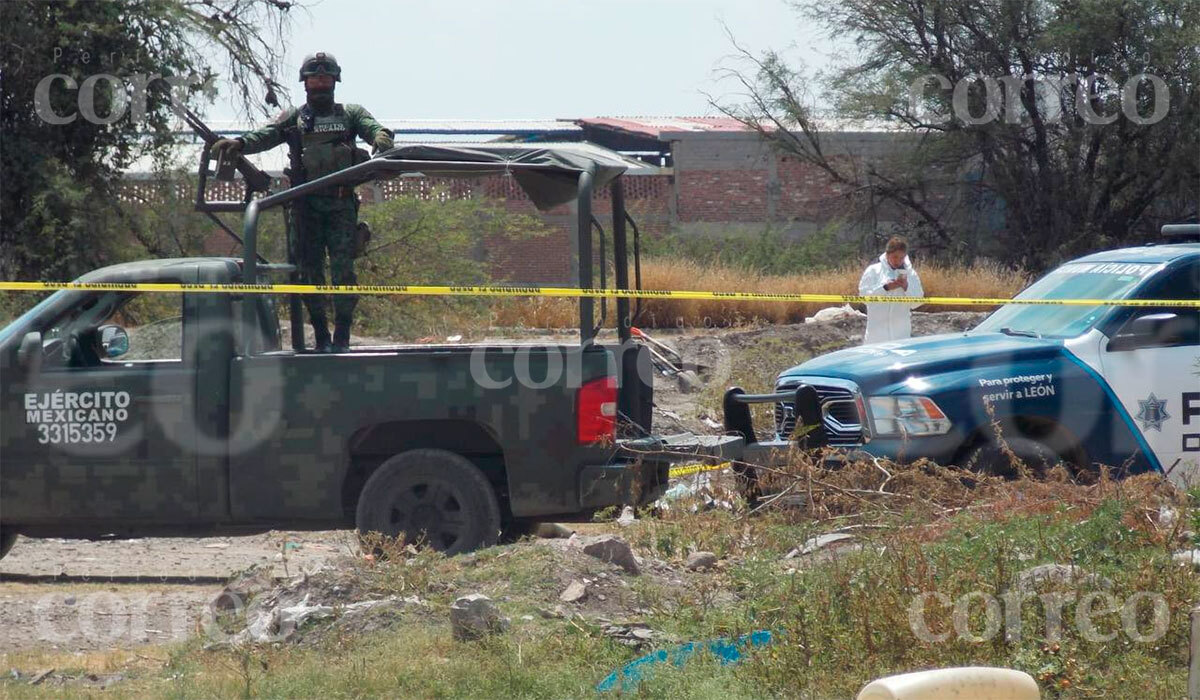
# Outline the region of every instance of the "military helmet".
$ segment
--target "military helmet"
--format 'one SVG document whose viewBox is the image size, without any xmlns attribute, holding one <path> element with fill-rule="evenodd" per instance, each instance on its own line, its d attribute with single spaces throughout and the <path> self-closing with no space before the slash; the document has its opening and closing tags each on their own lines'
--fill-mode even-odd
<svg viewBox="0 0 1200 700">
<path fill-rule="evenodd" d="M 332 75 L 336 83 L 340 80 L 341 69 L 334 55 L 322 52 L 306 56 L 299 71 L 301 83 L 309 76 L 320 75 Z"/>
</svg>

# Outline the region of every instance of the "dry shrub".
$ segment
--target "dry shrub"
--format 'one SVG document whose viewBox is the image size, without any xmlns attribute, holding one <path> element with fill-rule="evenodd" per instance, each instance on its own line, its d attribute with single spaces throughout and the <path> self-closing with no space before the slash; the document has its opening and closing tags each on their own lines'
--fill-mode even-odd
<svg viewBox="0 0 1200 700">
<path fill-rule="evenodd" d="M 827 464 L 825 459 L 832 451 L 814 455 L 796 451 L 788 466 L 760 471 L 763 491 L 771 495 L 764 498 L 762 506 L 769 507 L 776 505 L 802 506 L 796 513 L 802 519 L 825 519 L 835 517 L 888 513 L 915 512 L 932 515 L 957 511 L 976 503 L 994 499 L 1005 483 L 1000 477 L 988 476 L 956 467 L 945 467 L 925 459 L 906 465 L 879 458 L 849 458 L 838 464 Z"/>
<path fill-rule="evenodd" d="M 1126 505 L 1125 526 L 1158 539 L 1183 523 L 1181 519 L 1169 524 L 1160 521 L 1163 506 L 1182 512 L 1187 504 L 1187 495 L 1159 473 L 1146 473 L 1124 478 L 1114 478 L 1112 470 L 1105 468 L 1084 483 L 1073 479 L 1065 470 L 1055 469 L 1046 479 L 1023 479 L 1003 483 L 985 507 L 992 518 L 997 520 L 1026 515 L 1069 512 L 1072 519 L 1081 521 L 1090 518 L 1096 509 L 1107 501 L 1120 501 Z"/>
<path fill-rule="evenodd" d="M 352 580 L 365 590 L 390 594 L 426 596 L 433 592 L 446 590 L 447 584 L 443 577 L 447 570 L 452 568 L 453 562 L 436 550 L 425 546 L 423 541 L 408 542 L 403 535 L 389 536 L 376 532 L 359 534 L 359 543 L 362 555 L 353 559 L 353 566 L 347 569 Z"/>
<path fill-rule="evenodd" d="M 1181 522 L 1160 523 L 1163 506 L 1183 512 L 1188 497 L 1159 473 L 1149 473 L 1116 479 L 1109 468 L 1074 476 L 1061 466 L 1052 470 L 1043 478 L 1023 478 L 1008 480 L 957 467 L 941 466 L 925 459 L 906 465 L 879 458 L 854 458 L 835 466 L 827 465 L 823 456 L 796 452 L 787 467 L 762 471 L 762 484 L 764 508 L 793 507 L 795 516 L 803 520 L 905 513 L 934 518 L 969 511 L 990 520 L 1064 513 L 1073 520 L 1086 521 L 1103 502 L 1120 501 L 1126 505 L 1126 526 L 1155 538 L 1173 537 Z"/>
<path fill-rule="evenodd" d="M 782 275 L 764 275 L 733 266 L 705 264 L 682 258 L 646 259 L 643 264 L 643 287 L 647 289 L 688 291 L 855 294 L 863 267 L 859 265 Z M 712 299 L 695 300 L 666 298 L 653 298 L 643 301 L 644 310 L 639 325 L 649 328 L 676 327 L 729 327 L 755 322 L 795 323 L 834 303 L 801 303 Z M 962 297 L 1010 298 L 1024 286 L 1024 275 L 990 264 L 952 266 L 932 264 L 918 269 L 927 295 Z M 500 327 L 573 328 L 578 324 L 578 300 L 535 297 L 503 299 L 493 306 L 493 323 Z M 967 310 L 986 310 L 995 307 L 975 307 L 928 305 L 922 311 Z M 608 300 L 608 326 L 615 316 L 612 300 Z"/>
</svg>

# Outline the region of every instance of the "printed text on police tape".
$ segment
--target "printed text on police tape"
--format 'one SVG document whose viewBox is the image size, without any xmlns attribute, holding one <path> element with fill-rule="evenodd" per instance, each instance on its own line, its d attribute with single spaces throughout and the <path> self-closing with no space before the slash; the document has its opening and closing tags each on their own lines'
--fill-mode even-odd
<svg viewBox="0 0 1200 700">
<path fill-rule="evenodd" d="M 51 291 L 55 290 L 214 293 L 398 295 L 405 296 L 480 296 L 503 297 L 535 296 L 567 298 L 667 298 L 697 300 L 763 301 L 825 303 L 884 303 L 989 306 L 1009 304 L 1069 306 L 1115 306 L 1200 307 L 1200 299 L 1022 299 L 955 297 L 899 297 L 806 293 L 722 292 L 684 290 L 638 290 L 525 286 L 366 285 L 232 284 L 61 282 L 15 282 L 0 282 L 0 291 Z"/>
</svg>

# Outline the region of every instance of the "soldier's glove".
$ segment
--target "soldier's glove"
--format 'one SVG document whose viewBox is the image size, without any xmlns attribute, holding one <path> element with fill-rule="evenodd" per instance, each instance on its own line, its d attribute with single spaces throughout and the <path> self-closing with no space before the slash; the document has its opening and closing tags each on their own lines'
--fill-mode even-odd
<svg viewBox="0 0 1200 700">
<path fill-rule="evenodd" d="M 379 153 L 391 149 L 394 143 L 392 136 L 386 130 L 381 130 L 375 137 L 373 143 L 374 153 Z"/>
<path fill-rule="evenodd" d="M 234 158 L 242 152 L 243 143 L 240 139 L 234 138 L 221 138 L 214 142 L 211 150 L 216 157 L 221 158 Z"/>
</svg>

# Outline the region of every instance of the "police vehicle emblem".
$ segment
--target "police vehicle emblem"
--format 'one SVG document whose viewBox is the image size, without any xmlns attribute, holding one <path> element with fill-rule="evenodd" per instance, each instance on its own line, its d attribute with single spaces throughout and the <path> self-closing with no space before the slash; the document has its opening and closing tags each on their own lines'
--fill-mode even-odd
<svg viewBox="0 0 1200 700">
<path fill-rule="evenodd" d="M 1143 430 L 1153 429 L 1161 432 L 1163 422 L 1171 417 L 1166 410 L 1166 399 L 1159 400 L 1152 392 L 1147 399 L 1138 401 L 1139 409 L 1136 418 L 1141 422 Z"/>
</svg>

